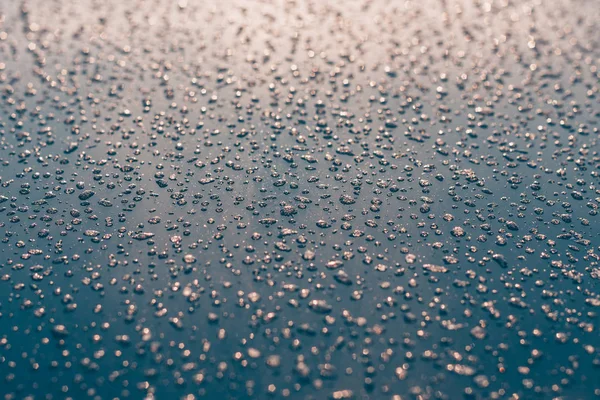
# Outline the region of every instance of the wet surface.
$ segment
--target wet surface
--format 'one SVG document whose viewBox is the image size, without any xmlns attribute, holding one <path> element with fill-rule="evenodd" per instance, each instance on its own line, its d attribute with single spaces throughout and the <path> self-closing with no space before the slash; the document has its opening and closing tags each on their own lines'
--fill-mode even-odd
<svg viewBox="0 0 600 400">
<path fill-rule="evenodd" d="M 314 399 L 588 399 L 600 397 L 599 263 L 600 156 L 598 152 L 599 9 L 594 1 L 476 1 L 236 1 L 165 1 L 0 1 L 0 250 L 0 391 L 4 399 L 143 399 L 258 399 L 269 398 Z"/>
</svg>

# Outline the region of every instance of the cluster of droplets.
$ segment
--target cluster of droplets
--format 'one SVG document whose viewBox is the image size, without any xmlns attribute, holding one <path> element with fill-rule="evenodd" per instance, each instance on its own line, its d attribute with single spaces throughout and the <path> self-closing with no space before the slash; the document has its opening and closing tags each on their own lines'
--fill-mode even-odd
<svg viewBox="0 0 600 400">
<path fill-rule="evenodd" d="M 600 244 L 595 226 L 600 202 L 598 136 L 598 12 L 591 1 L 573 9 L 566 1 L 511 3 L 402 2 L 286 2 L 282 6 L 232 0 L 210 6 L 197 2 L 78 2 L 72 5 L 29 0 L 0 7 L 0 222 L 3 260 L 0 264 L 0 371 L 4 398 L 211 398 L 452 399 L 589 398 L 600 396 L 598 330 Z"/>
</svg>

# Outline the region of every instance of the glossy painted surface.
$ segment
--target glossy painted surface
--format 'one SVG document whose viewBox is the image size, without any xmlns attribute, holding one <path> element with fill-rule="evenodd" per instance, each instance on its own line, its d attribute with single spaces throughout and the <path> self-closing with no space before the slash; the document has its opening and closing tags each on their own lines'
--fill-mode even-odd
<svg viewBox="0 0 600 400">
<path fill-rule="evenodd" d="M 600 158 L 598 154 L 599 9 L 593 1 L 345 1 L 137 1 L 0 1 L 0 251 L 0 393 L 7 399 L 35 398 L 334 399 L 592 399 L 600 396 L 598 221 Z"/>
</svg>

